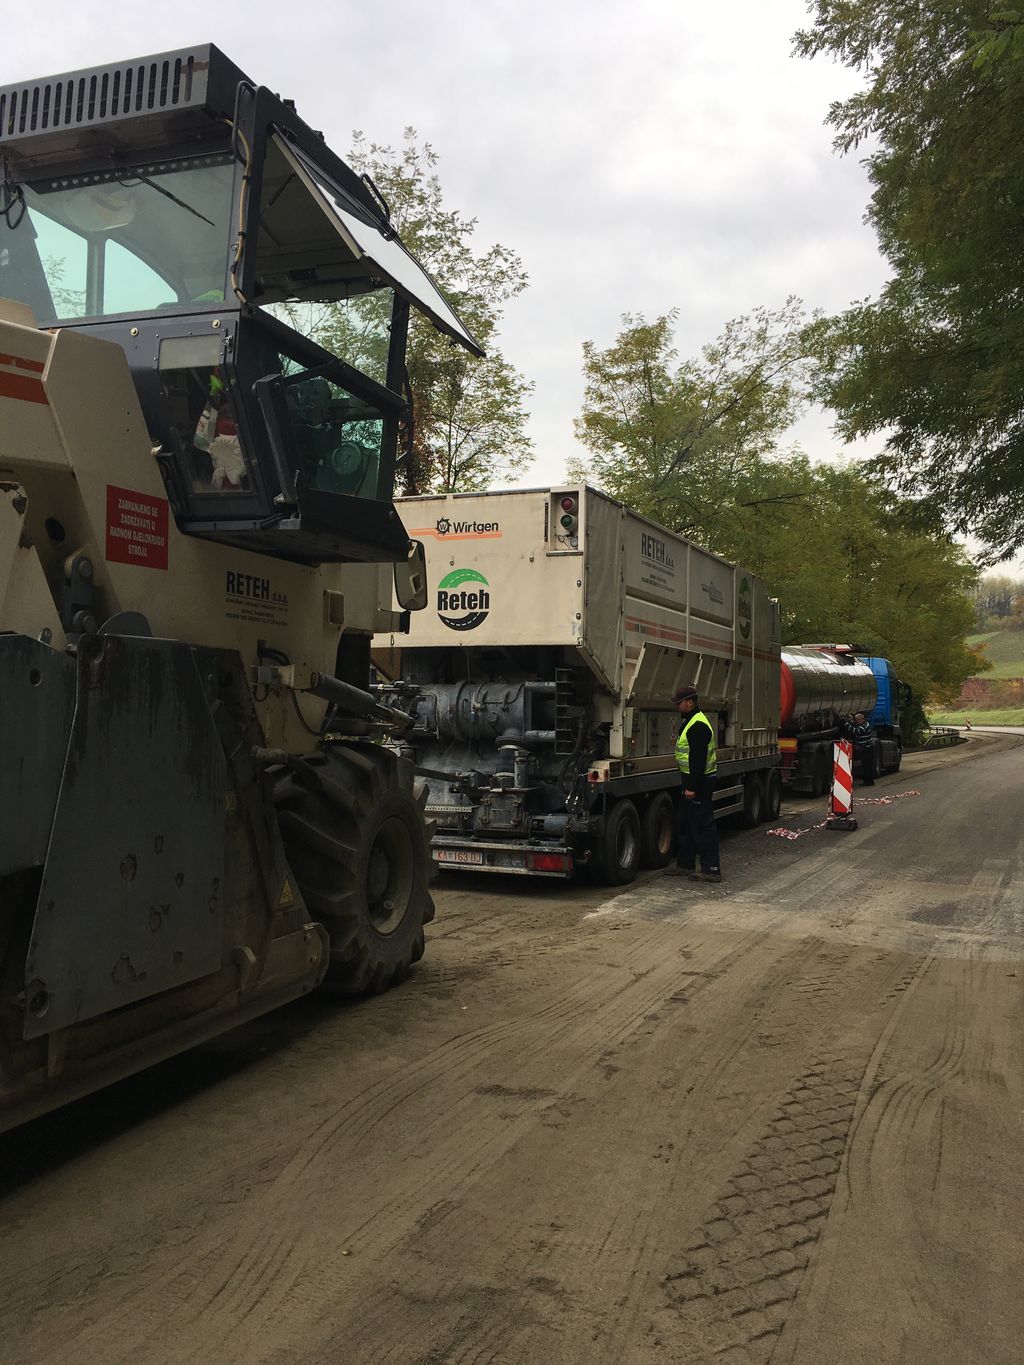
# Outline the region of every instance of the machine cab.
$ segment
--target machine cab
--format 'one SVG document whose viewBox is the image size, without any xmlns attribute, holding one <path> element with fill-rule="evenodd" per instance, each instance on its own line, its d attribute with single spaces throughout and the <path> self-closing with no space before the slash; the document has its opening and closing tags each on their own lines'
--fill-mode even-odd
<svg viewBox="0 0 1024 1365">
<path fill-rule="evenodd" d="M 28 304 L 40 326 L 78 327 L 122 345 L 127 355 L 178 526 L 191 534 L 302 562 L 403 560 L 409 541 L 392 502 L 401 432 L 406 429 L 405 354 L 410 304 L 417 307 L 456 342 L 480 355 L 479 347 L 391 226 L 387 207 L 371 182 L 358 176 L 278 96 L 255 86 L 212 45 L 0 90 L 0 295 Z"/>
</svg>

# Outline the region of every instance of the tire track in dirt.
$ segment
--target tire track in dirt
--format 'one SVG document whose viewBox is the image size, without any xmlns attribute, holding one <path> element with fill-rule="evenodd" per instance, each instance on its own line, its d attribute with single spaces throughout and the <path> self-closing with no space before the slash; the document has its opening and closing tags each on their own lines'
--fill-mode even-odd
<svg viewBox="0 0 1024 1365">
<path fill-rule="evenodd" d="M 571 1231 L 560 1225 L 542 1246 L 532 1246 L 527 1257 L 516 1263 L 507 1255 L 491 1275 L 496 1283 L 525 1284 L 551 1299 L 560 1283 L 561 1261 L 584 1255 L 597 1278 L 604 1274 L 606 1260 L 614 1263 L 617 1275 L 633 1283 L 636 1277 L 635 1263 L 623 1263 L 623 1245 L 633 1260 L 643 1255 L 663 1201 L 660 1196 L 630 1212 L 614 1205 L 611 1209 L 595 1198 L 590 1208 L 577 1211 Z M 646 1056 L 631 1057 L 634 1049 L 653 1054 L 678 1027 L 678 1020 L 691 1004 L 714 1011 L 716 1002 L 736 982 L 722 980 L 751 960 L 749 988 L 777 1002 L 784 998 L 775 992 L 814 960 L 821 945 L 803 945 L 783 961 L 761 960 L 767 937 L 760 932 L 740 963 L 728 956 L 703 970 L 694 970 L 689 949 L 681 973 L 683 989 L 672 991 L 629 1037 L 601 1054 L 596 1069 L 609 1078 L 643 1069 Z M 440 1358 L 457 1362 L 499 1358 L 525 1309 L 517 1295 L 505 1314 L 492 1307 L 486 1318 L 455 1325 Z M 722 1096 L 718 1095 L 718 1078 L 756 1030 L 766 1027 L 766 1019 L 755 1015 L 737 1032 L 717 1032 L 716 1045 L 702 1055 L 700 1066 L 688 1074 L 685 1096 L 692 1131 L 704 1096 L 717 1095 L 718 1113 L 723 1112 Z M 617 1137 L 625 1151 L 655 1147 L 644 1105 L 626 1105 Z M 384 1340 L 376 1339 L 374 1352 L 383 1360 L 417 1359 L 414 1342 L 404 1327 Z M 418 1251 L 424 1264 L 412 1298 L 426 1294 L 438 1251 L 428 1238 L 407 1238 L 407 1248 Z M 659 1180 L 669 1191 L 680 1175 L 675 1153 L 683 1147 L 683 1139 L 659 1146 Z M 376 1294 L 346 1330 L 354 1336 L 377 1330 L 386 1306 Z M 735 1098 L 738 1124 L 750 1110 L 748 1092 Z M 773 1007 L 767 1011 L 780 1022 L 785 1010 Z M 624 1217 L 630 1225 L 615 1235 Z M 450 1206 L 449 1214 L 458 1216 L 457 1206 Z"/>
<path fill-rule="evenodd" d="M 497 1086 L 497 1099 L 525 1101 L 518 1113 L 504 1113 L 498 1126 L 481 1120 L 479 1097 L 496 1089 L 491 1083 L 468 1088 L 446 1110 L 446 1119 L 433 1126 L 448 1129 L 432 1142 L 429 1168 L 418 1172 L 412 1184 L 402 1179 L 389 1202 L 368 1208 L 360 1220 L 353 1220 L 348 1234 L 353 1241 L 372 1235 L 377 1257 L 389 1258 L 437 1206 L 435 1199 L 423 1208 L 423 1187 L 441 1189 L 449 1203 L 488 1171 L 500 1169 L 503 1158 L 525 1125 L 558 1126 L 561 1107 L 574 1102 L 572 1080 L 597 1066 L 604 1040 L 630 1035 L 649 1016 L 652 1004 L 662 999 L 676 969 L 658 949 L 661 935 L 657 932 L 616 965 L 634 973 L 625 1012 L 612 1001 L 593 1002 L 593 981 L 579 982 L 570 999 L 557 999 L 514 1027 L 515 1040 L 503 1035 L 502 1042 L 515 1044 L 514 1062 L 488 1055 L 487 1075 L 495 1068 L 514 1081 L 560 1047 L 570 1050 L 574 1071 L 562 1079 L 561 1094 L 553 1100 L 548 1088 Z M 317 1250 L 307 1245 L 288 1278 L 291 1286 L 305 1280 L 309 1268 L 323 1257 L 337 1256 L 337 1248 L 326 1242 Z M 751 935 L 748 942 L 714 948 L 711 968 L 721 956 L 751 956 L 760 945 L 760 935 Z M 372 1294 L 365 1326 L 377 1329 L 388 1314 L 387 1293 L 379 1305 Z M 281 1328 L 282 1294 L 275 1291 L 274 1303 L 266 1306 L 277 1330 Z M 324 1308 L 304 1296 L 301 1317 L 308 1325 L 310 1308 Z M 293 1289 L 287 1292 L 287 1314 L 295 1312 Z M 363 1323 L 352 1322 L 349 1331 L 359 1340 Z M 444 1078 L 446 1084 L 465 1078 L 448 1073 Z M 587 1001 L 589 1008 L 581 1011 L 578 997 Z M 368 1137 L 369 1129 L 365 1125 L 359 1136 Z M 652 956 L 659 965 L 649 965 Z"/>
<path fill-rule="evenodd" d="M 96 1325 L 73 1336 L 75 1358 L 110 1358 L 109 1320 L 117 1317 L 120 1358 L 139 1357 L 152 1342 L 158 1359 L 163 1346 L 156 1347 L 157 1324 L 177 1317 L 207 1326 L 216 1338 L 229 1342 L 240 1315 L 253 1316 L 254 1300 L 271 1313 L 281 1308 L 317 1257 L 317 1239 L 307 1237 L 322 1213 L 322 1168 L 334 1148 L 354 1149 L 364 1145 L 399 1106 L 420 1107 L 422 1121 L 395 1152 L 395 1165 L 403 1172 L 385 1203 L 360 1214 L 345 1209 L 344 1227 L 332 1230 L 330 1245 L 359 1236 L 366 1228 L 394 1227 L 394 1239 L 425 1210 L 423 1185 L 457 1189 L 484 1164 L 497 1162 L 515 1133 L 505 1125 L 473 1135 L 474 1074 L 512 1076 L 557 1048 L 569 1048 L 593 1065 L 606 1040 L 630 1031 L 666 992 L 676 969 L 661 947 L 662 930 L 655 925 L 624 950 L 616 971 L 627 980 L 609 992 L 607 971 L 588 969 L 557 996 L 547 994 L 533 1014 L 457 1035 L 416 1064 L 361 1089 L 311 1132 L 268 1188 L 258 1192 L 230 1219 L 235 1225 L 225 1241 L 222 1221 L 197 1235 L 185 1255 L 166 1256 L 157 1248 L 144 1276 L 125 1277 L 125 1295 L 104 1294 L 105 1312 Z M 430 1098 L 440 1083 L 458 1095 L 440 1117 Z M 283 1226 L 294 1230 L 286 1245 L 267 1240 L 265 1229 Z M 453 1139 L 449 1130 L 462 1111 L 471 1140 Z M 209 1268 L 198 1292 L 190 1270 L 199 1256 Z M 208 1262 L 217 1245 L 223 1245 L 215 1267 Z M 751 951 L 741 944 L 730 947 L 731 952 Z M 80 1290 L 87 1297 L 89 1281 Z"/>
<path fill-rule="evenodd" d="M 558 1360 L 622 1362 L 665 1241 L 673 1241 L 680 1215 L 709 1169 L 736 1161 L 735 1141 L 749 1142 L 749 1128 L 759 1122 L 759 1103 L 750 1099 L 763 1079 L 763 1053 L 749 1051 L 758 1034 L 774 1036 L 779 1051 L 772 1054 L 774 1065 L 791 1069 L 820 1029 L 835 1030 L 837 1007 L 857 998 L 870 1000 L 893 969 L 892 961 L 872 954 L 867 962 L 851 964 L 845 951 L 792 943 L 783 961 L 768 962 L 750 987 L 766 992 L 770 1004 L 760 1018 L 749 1017 L 735 981 L 717 978 L 711 998 L 701 997 L 698 1007 L 709 1012 L 703 1076 L 690 1071 L 673 1107 L 644 1105 L 642 1091 L 650 1057 L 638 1054 L 635 1069 L 623 1055 L 622 1076 L 639 1075 L 641 1094 L 626 1097 L 616 1146 L 624 1152 L 653 1152 L 653 1172 L 625 1190 L 580 1189 L 577 1204 L 540 1238 L 497 1251 L 494 1238 L 474 1255 L 474 1265 L 490 1286 L 525 1285 L 525 1293 L 496 1294 L 486 1315 L 467 1315 L 464 1302 L 436 1277 L 447 1243 L 439 1235 L 407 1238 L 400 1285 L 390 1281 L 346 1320 L 344 1337 L 334 1339 L 338 1351 L 346 1339 L 372 1340 L 374 1359 L 401 1361 L 436 1359 L 460 1365 L 479 1359 L 541 1359 L 569 1315 L 573 1326 L 572 1343 L 560 1342 Z M 447 1244 L 471 1242 L 483 1210 L 500 1207 L 501 1190 L 481 1181 L 474 1210 L 448 1209 Z M 510 1154 L 504 1181 L 528 1180 L 541 1152 L 526 1134 L 519 1152 Z M 640 1029 L 620 1051 L 635 1045 L 653 1054 L 663 1047 L 677 1025 L 666 1015 L 657 1028 Z M 414 1307 L 419 1301 L 432 1302 L 428 1330 Z M 415 1348 L 425 1330 L 435 1347 L 428 1357 Z M 585 1266 L 586 1280 L 574 1282 L 566 1267 Z M 659 1126 L 678 1139 L 656 1145 Z M 500 1247 L 509 1242 L 507 1226 L 501 1222 Z M 557 1298 L 559 1313 L 552 1318 L 549 1304 Z M 719 1008 L 730 1016 L 728 1023 L 715 1017 Z M 381 1322 L 394 1324 L 382 1339 Z M 722 1079 L 733 1096 L 722 1096 Z M 564 1178 L 572 1182 L 571 1160 Z"/>
<path fill-rule="evenodd" d="M 711 1355 L 738 1365 L 764 1365 L 769 1361 L 826 1219 L 838 1178 L 865 1060 L 843 1052 L 820 1054 L 789 1088 L 776 1112 L 722 1187 L 679 1263 L 662 1278 L 666 1304 L 649 1326 L 647 1345 L 656 1352 L 671 1352 L 673 1358 L 699 1360 Z"/>
<path fill-rule="evenodd" d="M 819 1038 L 809 1065 L 788 1086 L 773 1114 L 718 1191 L 693 1238 L 675 1264 L 666 1269 L 662 1279 L 664 1303 L 648 1325 L 644 1348 L 623 1354 L 622 1360 L 658 1358 L 660 1352 L 685 1360 L 719 1359 L 731 1365 L 766 1365 L 773 1357 L 828 1220 L 854 1122 L 875 1049 L 868 1029 L 862 1027 L 860 1042 L 842 1036 L 843 1030 L 833 1024 L 831 1045 Z M 900 996 L 928 972 L 929 959 L 912 967 L 895 963 L 895 980 L 874 1009 L 883 1035 L 891 1031 Z"/>
<path fill-rule="evenodd" d="M 871 1059 L 849 1139 L 844 1184 L 833 1210 L 828 1245 L 777 1360 L 816 1362 L 826 1338 L 840 1357 L 864 1352 L 863 1297 L 879 1303 L 871 1355 L 877 1361 L 927 1360 L 933 1365 L 1015 1365 L 1020 1358 L 1020 1324 L 1005 1306 L 1019 1300 L 1019 1268 L 1024 1252 L 1020 1226 L 1003 1218 L 1006 1192 L 1017 1187 L 1024 1146 L 1018 1119 L 1024 1099 L 1018 1044 L 1001 1025 L 1009 1009 L 1024 1027 L 1024 1009 L 1014 974 L 1004 961 L 932 959 L 899 1004 Z M 949 1294 L 949 1285 L 971 1285 L 967 1295 Z M 933 1027 L 940 1001 L 942 1028 Z"/>
<path fill-rule="evenodd" d="M 844 953 L 811 941 L 780 962 L 764 965 L 765 933 L 750 934 L 739 944 L 708 941 L 703 960 L 689 958 L 683 991 L 675 963 L 650 966 L 664 957 L 658 932 L 649 933 L 624 953 L 616 970 L 631 978 L 595 1011 L 592 998 L 601 973 L 579 979 L 563 997 L 544 1002 L 529 1019 L 464 1034 L 390 1082 L 371 1085 L 313 1132 L 271 1186 L 240 1214 L 228 1239 L 221 1226 L 194 1245 L 179 1266 L 162 1266 L 116 1314 L 139 1325 L 123 1358 L 162 1358 L 147 1354 L 170 1315 L 180 1319 L 189 1339 L 203 1342 L 200 1358 L 213 1348 L 230 1360 L 260 1349 L 262 1323 L 272 1322 L 275 1337 L 291 1323 L 304 1330 L 339 1293 L 344 1243 L 369 1238 L 379 1267 L 404 1243 L 416 1246 L 416 1222 L 436 1209 L 435 1188 L 456 1202 L 473 1183 L 496 1170 L 525 1127 L 551 1124 L 558 1108 L 536 1087 L 505 1086 L 497 1098 L 513 1102 L 514 1111 L 499 1127 L 464 1140 L 478 1118 L 481 1086 L 470 1083 L 482 1071 L 514 1080 L 532 1070 L 559 1045 L 572 1051 L 579 1073 L 609 1065 L 606 1039 L 618 1037 L 619 1046 L 655 1033 L 658 1007 L 684 1010 L 711 987 L 735 1008 L 735 983 L 722 983 L 722 976 L 748 971 L 752 987 L 768 1001 L 714 1063 L 706 1063 L 700 1085 L 708 1093 L 729 1061 L 754 1035 L 775 1048 L 796 1041 L 809 1016 L 829 1012 L 832 986 L 849 967 Z M 388 1200 L 357 1210 L 341 1208 L 342 1224 L 325 1237 L 316 1232 L 323 1212 L 322 1177 L 336 1147 L 363 1149 L 396 1111 L 427 1098 L 438 1085 L 460 1092 L 439 1120 L 434 1114 L 393 1153 L 397 1166 L 419 1159 L 413 1181 L 400 1177 Z M 389 1293 L 369 1295 L 366 1315 L 349 1324 L 354 1339 L 371 1339 L 387 1316 Z M 73 1342 L 79 1359 L 105 1339 L 113 1306 L 95 1328 Z M 737 1129 L 747 1120 L 752 1082 L 731 1101 Z M 562 1078 L 561 1104 L 573 1101 L 571 1077 Z M 505 1329 L 497 1326 L 504 1315 L 490 1313 L 495 1344 Z M 201 1279 L 193 1273 L 197 1255 L 205 1267 Z M 718 1096 L 719 1111 L 729 1110 L 729 1099 Z M 689 1131 L 699 1122 L 693 1105 Z"/>
</svg>

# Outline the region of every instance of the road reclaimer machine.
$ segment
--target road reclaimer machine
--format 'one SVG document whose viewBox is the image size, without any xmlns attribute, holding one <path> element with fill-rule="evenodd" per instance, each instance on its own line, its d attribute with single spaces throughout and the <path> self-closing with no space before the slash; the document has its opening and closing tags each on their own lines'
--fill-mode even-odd
<svg viewBox="0 0 1024 1365">
<path fill-rule="evenodd" d="M 717 731 L 716 815 L 735 813 L 749 826 L 778 814 L 781 789 L 779 766 L 779 611 L 764 582 L 587 487 L 402 499 L 400 505 L 411 533 L 426 545 L 432 603 L 413 619 L 408 636 L 378 635 L 373 649 L 388 704 L 413 714 L 414 724 L 398 742 L 429 779 L 428 813 L 437 823 L 433 852 L 442 867 L 567 877 L 580 868 L 611 884 L 627 883 L 639 868 L 664 866 L 672 855 L 674 814 L 682 790 L 674 752 L 680 722 L 672 695 L 683 684 L 697 687 L 701 707 Z"/>
<path fill-rule="evenodd" d="M 407 721 L 368 692 L 372 633 L 400 631 L 426 600 L 422 558 L 392 501 L 397 462 L 409 444 L 404 355 L 411 307 L 472 352 L 480 349 L 394 230 L 380 192 L 337 157 L 286 101 L 253 83 L 214 46 L 197 47 L 0 88 L 0 1129 L 134 1070 L 329 981 L 343 992 L 378 991 L 401 979 L 423 952 L 424 924 L 431 919 L 429 834 L 411 766 L 379 741 Z"/>
</svg>

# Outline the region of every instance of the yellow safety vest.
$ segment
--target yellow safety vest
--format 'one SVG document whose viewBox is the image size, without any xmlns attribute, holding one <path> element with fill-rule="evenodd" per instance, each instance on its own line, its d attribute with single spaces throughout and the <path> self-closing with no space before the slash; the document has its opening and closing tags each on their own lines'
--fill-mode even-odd
<svg viewBox="0 0 1024 1365">
<path fill-rule="evenodd" d="M 683 775 L 689 775 L 689 749 L 688 732 L 695 723 L 703 723 L 710 732 L 705 773 L 709 775 L 717 772 L 717 755 L 714 729 L 703 712 L 698 711 L 693 713 L 687 722 L 680 731 L 676 744 L 675 754 L 677 765 Z"/>
</svg>

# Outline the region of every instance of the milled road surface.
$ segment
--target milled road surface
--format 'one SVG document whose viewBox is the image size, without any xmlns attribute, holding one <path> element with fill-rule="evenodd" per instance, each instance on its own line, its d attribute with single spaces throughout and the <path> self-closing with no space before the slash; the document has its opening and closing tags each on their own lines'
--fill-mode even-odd
<svg viewBox="0 0 1024 1365">
<path fill-rule="evenodd" d="M 955 750 L 916 756 L 867 795 L 921 794 L 856 809 L 862 828 L 849 835 L 812 828 L 792 842 L 757 830 L 724 839 L 725 884 L 698 887 L 653 873 L 622 893 L 452 877 L 438 892 L 439 916 L 422 969 L 403 989 L 352 1008 L 312 1000 L 0 1139 L 0 1357 L 3 1361 L 432 1363 L 701 1362 L 1017 1365 L 1024 1353 L 1024 953 L 1020 738 L 986 734 Z M 821 803 L 805 803 L 783 823 L 805 829 L 821 819 Z"/>
</svg>

